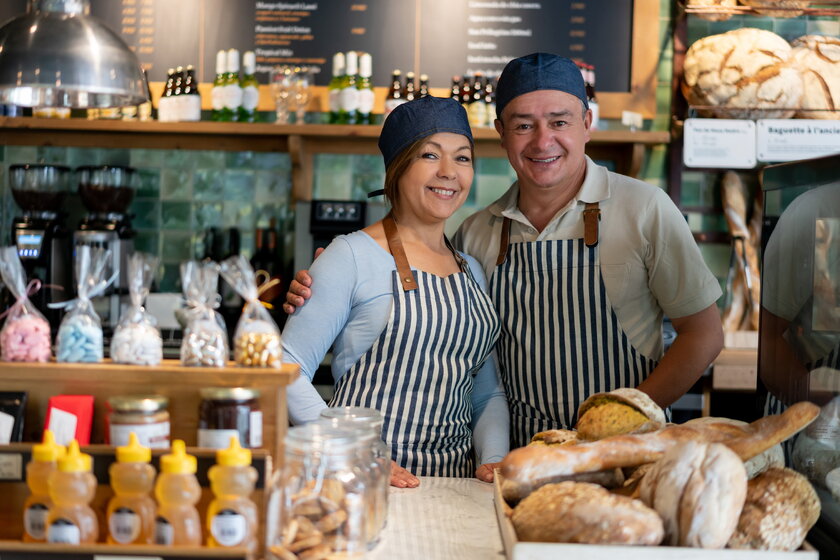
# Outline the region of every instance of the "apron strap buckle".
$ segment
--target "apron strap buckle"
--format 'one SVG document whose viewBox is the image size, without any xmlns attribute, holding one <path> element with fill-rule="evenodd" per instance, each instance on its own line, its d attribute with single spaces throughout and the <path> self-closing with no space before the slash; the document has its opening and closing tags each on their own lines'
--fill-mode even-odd
<svg viewBox="0 0 840 560">
<path fill-rule="evenodd" d="M 587 247 L 592 248 L 598 244 L 599 234 L 599 223 L 601 215 L 598 203 L 586 203 L 583 213 L 584 227 L 584 242 Z"/>
</svg>

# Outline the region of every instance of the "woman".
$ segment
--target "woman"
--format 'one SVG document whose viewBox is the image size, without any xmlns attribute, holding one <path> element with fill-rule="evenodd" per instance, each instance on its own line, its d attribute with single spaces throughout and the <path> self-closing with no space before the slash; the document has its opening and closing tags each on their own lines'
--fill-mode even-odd
<svg viewBox="0 0 840 560">
<path fill-rule="evenodd" d="M 393 210 L 382 220 L 354 234 L 337 237 L 311 267 L 310 273 L 317 286 L 309 303 L 288 318 L 283 334 L 284 360 L 300 364 L 302 376 L 288 390 L 288 407 L 294 424 L 316 420 L 325 405 L 310 381 L 326 352 L 333 346 L 332 372 L 337 388 L 329 406 L 364 406 L 379 409 L 384 415 L 383 437 L 392 449 L 391 485 L 411 488 L 420 484 L 416 476 L 472 476 L 492 482 L 494 465 L 508 452 L 509 415 L 491 351 L 499 332 L 499 322 L 485 288 L 483 273 L 477 262 L 453 250 L 444 234 L 445 221 L 465 202 L 473 179 L 473 140 L 464 108 L 451 99 L 426 97 L 400 105 L 386 120 L 378 143 L 386 165 L 385 194 Z M 474 468 L 473 450 L 480 466 Z"/>
</svg>

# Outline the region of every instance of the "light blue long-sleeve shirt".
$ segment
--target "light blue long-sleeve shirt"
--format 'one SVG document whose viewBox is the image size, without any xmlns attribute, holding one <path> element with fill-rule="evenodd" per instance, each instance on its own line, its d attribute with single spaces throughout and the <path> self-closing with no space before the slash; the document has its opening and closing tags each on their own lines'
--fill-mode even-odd
<svg viewBox="0 0 840 560">
<path fill-rule="evenodd" d="M 396 268 L 393 257 L 368 235 L 361 231 L 337 237 L 315 261 L 309 271 L 312 278 L 312 297 L 288 319 L 282 335 L 284 361 L 299 364 L 302 375 L 287 389 L 290 418 L 295 425 L 316 420 L 326 405 L 312 384 L 312 377 L 332 345 L 333 353 L 331 370 L 335 383 L 373 346 L 387 325 L 393 303 L 392 273 Z M 471 397 L 473 444 L 479 464 L 500 461 L 508 451 L 509 419 L 506 399 L 498 375 L 494 351 L 475 375 Z M 477 261 L 465 255 L 474 278 L 481 288 L 486 291 L 485 275 Z"/>
</svg>

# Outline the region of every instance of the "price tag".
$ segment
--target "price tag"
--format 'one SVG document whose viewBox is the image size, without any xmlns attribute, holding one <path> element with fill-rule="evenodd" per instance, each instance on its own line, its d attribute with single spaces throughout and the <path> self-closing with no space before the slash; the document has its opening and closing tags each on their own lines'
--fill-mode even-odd
<svg viewBox="0 0 840 560">
<path fill-rule="evenodd" d="M 18 453 L 4 453 L 0 455 L 0 480 L 10 480 L 17 481 L 21 480 L 23 471 L 22 466 L 22 456 Z"/>
<path fill-rule="evenodd" d="M 756 148 L 755 123 L 750 120 L 726 119 L 685 119 L 683 152 L 684 164 L 688 167 L 705 168 L 750 169 L 756 166 Z"/>
<path fill-rule="evenodd" d="M 815 158 L 840 152 L 840 121 L 833 120 L 787 119 L 763 119 L 757 121 L 757 149 L 758 159 L 765 162 L 781 162 Z"/>
</svg>

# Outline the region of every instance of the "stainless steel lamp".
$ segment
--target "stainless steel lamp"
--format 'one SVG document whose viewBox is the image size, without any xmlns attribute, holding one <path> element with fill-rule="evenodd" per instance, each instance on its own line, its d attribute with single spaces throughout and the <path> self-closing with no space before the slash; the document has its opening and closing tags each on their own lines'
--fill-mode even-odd
<svg viewBox="0 0 840 560">
<path fill-rule="evenodd" d="M 28 107 L 67 107 L 76 108 L 99 107 L 115 107 L 135 105 L 147 100 L 145 79 L 137 57 L 120 37 L 95 18 L 91 17 L 89 0 L 29 0 L 28 13 L 8 21 L 0 30 L 0 103 Z"/>
</svg>

